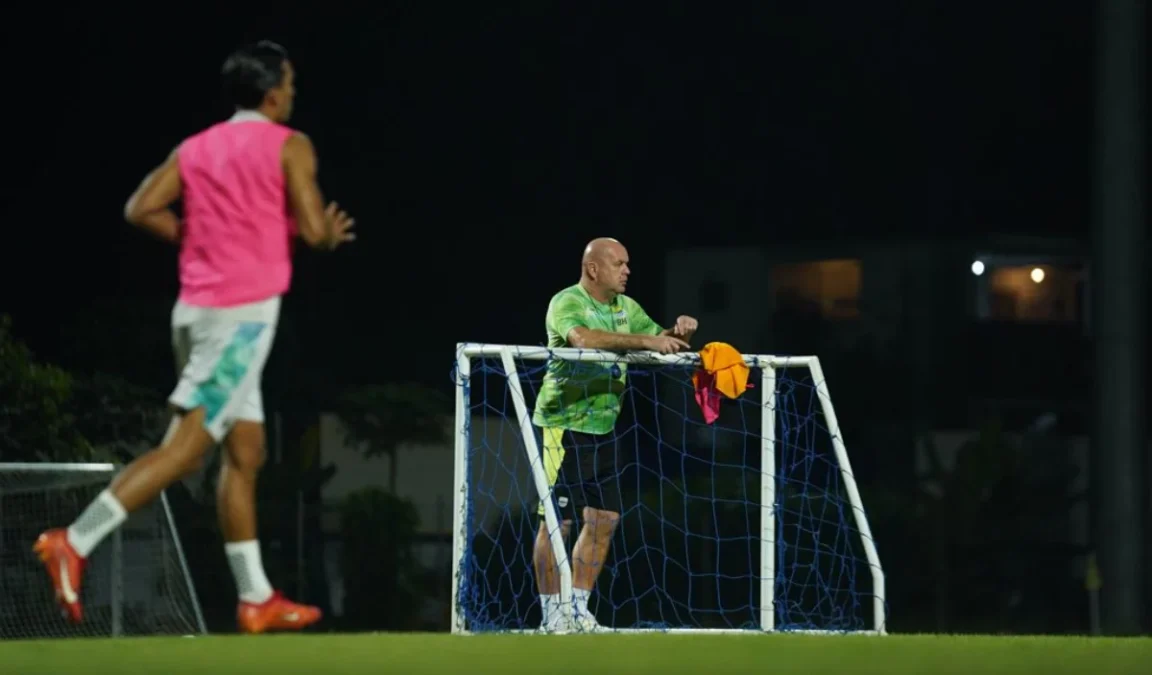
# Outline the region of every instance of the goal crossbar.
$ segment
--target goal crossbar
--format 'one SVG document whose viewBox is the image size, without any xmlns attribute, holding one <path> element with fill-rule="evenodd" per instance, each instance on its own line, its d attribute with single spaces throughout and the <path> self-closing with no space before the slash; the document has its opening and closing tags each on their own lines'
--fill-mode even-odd
<svg viewBox="0 0 1152 675">
<path fill-rule="evenodd" d="M 612 362 L 633 364 L 694 366 L 700 363 L 700 355 L 692 352 L 668 355 L 645 351 L 619 353 L 600 350 L 589 350 L 573 348 L 555 348 L 473 343 L 462 343 L 457 346 L 457 356 L 478 357 L 502 357 L 505 352 L 510 352 L 514 359 L 533 360 L 546 360 L 552 358 L 568 361 L 597 362 Z M 818 362 L 817 356 L 809 356 L 743 355 L 744 363 L 752 368 L 771 367 L 777 368 L 810 366 L 814 362 Z"/>
<path fill-rule="evenodd" d="M 698 367 L 702 363 L 698 353 L 667 355 L 646 351 L 619 353 L 610 351 L 476 343 L 458 343 L 456 353 L 455 431 L 452 594 L 451 615 L 453 633 L 469 634 L 468 619 L 460 609 L 461 568 L 468 534 L 465 512 L 469 497 L 470 376 L 472 359 L 499 359 L 503 368 L 536 491 L 544 507 L 544 516 L 560 577 L 560 600 L 565 605 L 572 599 L 572 571 L 555 505 L 548 497 L 550 490 L 543 466 L 537 459 L 541 456 L 529 406 L 520 381 L 516 360 L 543 361 L 554 359 L 569 361 Z M 776 372 L 786 368 L 807 368 L 811 374 L 857 530 L 861 538 L 872 581 L 872 629 L 851 632 L 855 634 L 886 635 L 887 611 L 884 573 L 818 356 L 743 355 L 744 364 L 760 371 L 761 467 L 777 467 L 776 413 L 777 409 Z M 760 551 L 759 624 L 762 631 L 776 631 L 776 470 L 760 472 Z M 740 631 L 707 629 L 672 629 L 661 632 L 715 633 Z M 804 633 L 834 633 L 839 631 L 797 630 Z M 638 632 L 634 629 L 617 629 L 613 632 Z"/>
</svg>

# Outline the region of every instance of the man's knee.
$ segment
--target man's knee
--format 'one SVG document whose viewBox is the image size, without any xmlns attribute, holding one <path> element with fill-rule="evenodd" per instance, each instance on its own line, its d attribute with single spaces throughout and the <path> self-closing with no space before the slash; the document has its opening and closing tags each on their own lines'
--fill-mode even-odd
<svg viewBox="0 0 1152 675">
<path fill-rule="evenodd" d="M 265 462 L 265 455 L 263 446 L 229 446 L 224 455 L 224 462 L 222 468 L 240 473 L 247 476 L 254 476 L 259 473 Z"/>
<path fill-rule="evenodd" d="M 620 522 L 620 515 L 614 511 L 610 511 L 588 507 L 584 507 L 584 526 L 593 532 L 599 534 L 608 534 L 613 532 L 616 528 L 616 524 Z"/>
<path fill-rule="evenodd" d="M 246 475 L 256 475 L 263 466 L 266 458 L 264 433 L 262 424 L 249 421 L 241 421 L 236 423 L 226 438 L 223 468 L 234 470 Z"/>
<path fill-rule="evenodd" d="M 597 531 L 613 531 L 618 524 L 620 516 L 617 512 L 585 507 L 583 513 L 585 526 L 590 527 Z"/>
</svg>

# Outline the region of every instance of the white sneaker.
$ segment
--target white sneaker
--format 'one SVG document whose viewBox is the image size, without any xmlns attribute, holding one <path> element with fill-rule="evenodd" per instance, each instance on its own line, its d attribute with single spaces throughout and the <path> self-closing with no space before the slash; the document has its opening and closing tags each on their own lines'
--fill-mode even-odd
<svg viewBox="0 0 1152 675">
<path fill-rule="evenodd" d="M 552 617 L 547 621 L 542 623 L 540 627 L 541 631 L 547 634 L 566 634 L 575 630 L 574 623 L 572 617 L 564 614 L 559 614 Z"/>
<path fill-rule="evenodd" d="M 610 630 L 599 624 L 594 617 L 589 613 L 577 612 L 573 619 L 574 628 L 575 632 L 590 633 L 604 632 Z"/>
</svg>

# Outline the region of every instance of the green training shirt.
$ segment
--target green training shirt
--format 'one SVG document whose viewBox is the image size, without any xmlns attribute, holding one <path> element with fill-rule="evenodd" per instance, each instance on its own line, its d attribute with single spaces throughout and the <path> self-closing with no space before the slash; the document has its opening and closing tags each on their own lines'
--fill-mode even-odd
<svg viewBox="0 0 1152 675">
<path fill-rule="evenodd" d="M 626 385 L 627 366 L 623 363 L 578 362 L 550 359 L 535 405 L 533 421 L 538 427 L 557 427 L 578 432 L 601 435 L 611 432 L 621 409 L 621 397 Z M 545 320 L 549 349 L 568 347 L 568 334 L 575 327 L 618 333 L 657 335 L 664 330 L 653 321 L 636 301 L 620 294 L 610 304 L 601 303 L 590 296 L 580 285 L 576 284 L 560 291 L 550 301 Z"/>
</svg>

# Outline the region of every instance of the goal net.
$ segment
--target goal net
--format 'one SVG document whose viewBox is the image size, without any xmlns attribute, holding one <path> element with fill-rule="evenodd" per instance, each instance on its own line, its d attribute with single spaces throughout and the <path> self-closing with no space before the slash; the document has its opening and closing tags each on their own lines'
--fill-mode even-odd
<svg viewBox="0 0 1152 675">
<path fill-rule="evenodd" d="M 580 529 L 576 521 L 565 539 L 553 499 L 545 499 L 543 519 L 536 509 L 551 492 L 541 455 L 541 430 L 532 424 L 533 407 L 550 358 L 582 363 L 581 368 L 603 369 L 605 379 L 626 369 L 627 382 L 614 432 L 618 457 L 609 480 L 624 504 L 607 558 L 587 605 L 601 627 L 619 631 L 777 631 L 885 633 L 886 618 L 883 572 L 817 357 L 746 356 L 750 388 L 737 399 L 723 399 L 718 419 L 708 425 L 696 400 L 692 376 L 701 363 L 697 354 L 616 353 L 516 346 L 460 344 L 455 362 L 456 414 L 453 632 L 540 632 L 542 609 L 533 568 L 533 546 L 541 520 L 545 523 L 558 568 L 561 604 L 572 599 L 571 550 Z"/>
<path fill-rule="evenodd" d="M 32 547 L 37 536 L 46 529 L 68 525 L 108 483 L 117 467 L 111 464 L 0 464 L 0 639 L 18 639 L 206 633 L 205 626 L 166 496 L 136 512 L 89 557 L 82 585 L 84 620 L 79 626 L 66 621 L 58 610 L 50 582 Z"/>
</svg>

